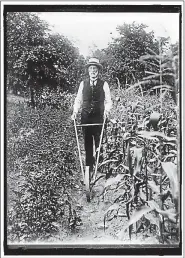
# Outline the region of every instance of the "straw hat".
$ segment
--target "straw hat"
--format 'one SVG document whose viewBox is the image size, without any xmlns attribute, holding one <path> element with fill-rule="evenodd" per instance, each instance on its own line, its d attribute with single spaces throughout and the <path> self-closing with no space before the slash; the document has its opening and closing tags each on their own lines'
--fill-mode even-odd
<svg viewBox="0 0 185 258">
<path fill-rule="evenodd" d="M 94 65 L 98 67 L 99 69 L 103 69 L 103 67 L 100 63 L 99 59 L 95 58 L 90 58 L 88 62 L 85 66 L 87 68 L 87 70 L 90 65 Z"/>
</svg>

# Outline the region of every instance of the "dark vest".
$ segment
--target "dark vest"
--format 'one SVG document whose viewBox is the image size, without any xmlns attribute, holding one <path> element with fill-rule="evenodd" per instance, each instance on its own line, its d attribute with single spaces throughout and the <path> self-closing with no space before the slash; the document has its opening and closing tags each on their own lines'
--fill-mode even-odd
<svg viewBox="0 0 185 258">
<path fill-rule="evenodd" d="M 104 83 L 105 82 L 98 78 L 97 83 L 96 85 L 92 86 L 90 86 L 90 79 L 88 79 L 84 81 L 83 94 L 83 99 L 82 110 L 84 110 L 88 112 L 98 113 L 102 114 L 104 111 L 104 105 L 105 95 L 103 87 Z"/>
<path fill-rule="evenodd" d="M 102 122 L 104 110 L 104 105 L 105 95 L 103 87 L 104 83 L 105 82 L 98 78 L 97 83 L 96 85 L 92 86 L 90 86 L 90 79 L 84 80 L 83 95 L 82 114 L 82 123 L 95 123 Z"/>
</svg>

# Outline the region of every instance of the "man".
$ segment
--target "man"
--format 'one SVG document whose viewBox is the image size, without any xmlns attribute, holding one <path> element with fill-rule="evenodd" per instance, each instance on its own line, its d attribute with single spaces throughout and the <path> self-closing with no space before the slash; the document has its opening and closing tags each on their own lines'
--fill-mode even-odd
<svg viewBox="0 0 185 258">
<path fill-rule="evenodd" d="M 85 66 L 88 70 L 89 78 L 81 82 L 78 91 L 75 101 L 73 109 L 72 119 L 76 119 L 76 115 L 82 106 L 81 121 L 82 124 L 86 124 L 103 123 L 104 118 L 108 117 L 112 104 L 109 86 L 107 82 L 100 79 L 99 76 L 101 69 L 102 71 L 102 66 L 97 58 L 90 58 L 88 64 Z M 89 166 L 92 172 L 94 160 L 93 153 L 93 138 L 94 138 L 96 153 L 99 146 L 100 137 L 101 133 L 102 126 L 91 126 L 83 127 L 84 142 L 86 155 L 86 166 Z"/>
</svg>

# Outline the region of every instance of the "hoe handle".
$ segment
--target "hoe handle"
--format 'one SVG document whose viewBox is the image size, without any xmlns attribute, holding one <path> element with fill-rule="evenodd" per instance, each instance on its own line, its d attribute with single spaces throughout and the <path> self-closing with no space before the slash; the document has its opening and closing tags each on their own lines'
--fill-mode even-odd
<svg viewBox="0 0 185 258">
<path fill-rule="evenodd" d="M 85 180 L 84 175 L 83 166 L 81 154 L 80 149 L 79 141 L 77 131 L 76 122 L 74 118 L 74 123 L 76 138 L 78 148 L 79 156 L 80 163 L 82 176 L 83 177 L 83 181 L 84 183 L 84 178 Z"/>
<path fill-rule="evenodd" d="M 97 171 L 98 165 L 100 153 L 100 149 L 103 137 L 103 133 L 106 119 L 105 117 L 104 119 L 101 132 L 99 145 L 97 158 L 96 162 L 95 171 L 93 179 L 95 182 Z"/>
</svg>

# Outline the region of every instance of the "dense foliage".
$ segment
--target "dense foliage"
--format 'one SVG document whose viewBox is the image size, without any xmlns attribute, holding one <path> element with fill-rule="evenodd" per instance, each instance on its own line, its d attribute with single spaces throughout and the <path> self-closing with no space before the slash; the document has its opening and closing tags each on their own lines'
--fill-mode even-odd
<svg viewBox="0 0 185 258">
<path fill-rule="evenodd" d="M 119 239 L 124 239 L 127 229 L 131 239 L 133 232 L 137 235 L 148 236 L 152 235 L 156 237 L 160 243 L 175 243 L 179 241 L 180 234 L 179 229 L 180 218 L 179 215 L 179 190 L 180 170 L 178 165 L 179 153 L 177 146 L 179 135 L 177 120 L 178 116 L 178 110 L 170 96 L 166 96 L 163 100 L 162 110 L 160 100 L 154 96 L 141 97 L 139 93 L 133 92 L 125 92 L 120 95 L 118 101 L 115 101 L 115 105 L 113 117 L 107 125 L 107 132 L 104 138 L 104 144 L 103 161 L 99 167 L 106 176 L 107 180 L 104 186 L 103 197 L 107 200 L 111 197 L 111 205 L 105 214 L 104 223 L 120 216 L 125 216 L 129 219 L 127 226 L 122 228 L 118 235 Z"/>
<path fill-rule="evenodd" d="M 36 14 L 28 13 L 7 13 L 6 17 L 7 65 L 7 84 L 8 88 L 13 90 L 14 93 L 25 91 L 29 92 L 31 89 L 31 96 L 32 104 L 34 104 L 35 93 L 40 96 L 43 90 L 47 87 L 52 90 L 58 89 L 61 91 L 75 92 L 83 76 L 85 59 L 67 38 L 61 35 L 52 33 L 49 29 L 49 25 L 40 19 Z M 103 77 L 109 80 L 113 85 L 119 88 L 127 88 L 131 85 L 139 83 L 144 79 L 142 86 L 143 90 L 147 90 L 154 86 L 162 84 L 178 87 L 178 44 L 171 45 L 169 39 L 161 37 L 158 41 L 155 37 L 153 31 L 147 32 L 147 25 L 134 23 L 130 24 L 124 24 L 117 27 L 118 36 L 112 39 L 107 48 L 103 49 L 96 48 L 92 51 L 92 55 L 99 58 L 104 67 L 103 72 Z M 163 82 L 160 82 L 160 74 L 161 74 Z"/>
<path fill-rule="evenodd" d="M 7 13 L 6 18 L 6 26 L 7 58 L 7 81 L 9 89 L 12 89 L 14 93 L 31 90 L 36 92 L 41 91 L 47 86 L 52 89 L 56 89 L 58 86 L 61 91 L 66 90 L 71 92 L 75 90 L 78 80 L 80 80 L 83 73 L 84 58 L 79 53 L 78 49 L 74 47 L 70 41 L 62 35 L 56 34 L 52 34 L 49 30 L 49 26 L 43 21 L 39 19 L 37 15 L 29 13 Z"/>
<path fill-rule="evenodd" d="M 103 74 L 104 78 L 110 80 L 113 85 L 119 89 L 122 88 L 127 88 L 133 85 L 140 86 L 142 91 L 149 91 L 153 86 L 165 85 L 172 86 L 172 93 L 175 101 L 175 94 L 177 93 L 178 81 L 178 43 L 174 44 L 170 44 L 170 39 L 162 37 L 156 39 L 154 33 L 146 31 L 147 25 L 134 23 L 130 24 L 125 24 L 117 27 L 118 36 L 112 39 L 107 48 L 101 50 L 96 48 L 94 50 L 93 55 L 100 58 L 104 67 Z"/>
<path fill-rule="evenodd" d="M 25 106 L 24 103 L 17 104 L 9 102 L 7 108 L 8 113 L 7 124 L 7 161 L 8 195 L 9 202 L 8 203 L 8 236 L 11 241 L 28 241 L 45 239 L 58 230 L 61 222 L 73 229 L 81 221 L 75 209 L 75 203 L 72 193 L 79 179 L 78 178 L 76 165 L 77 159 L 75 153 L 76 144 L 73 130 L 70 130 L 72 124 L 69 118 L 69 112 L 71 112 L 69 104 L 73 96 L 69 95 L 67 97 L 61 97 L 60 100 L 63 104 L 62 108 L 52 108 L 48 106 L 43 109 L 36 110 Z"/>
</svg>

